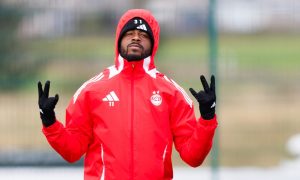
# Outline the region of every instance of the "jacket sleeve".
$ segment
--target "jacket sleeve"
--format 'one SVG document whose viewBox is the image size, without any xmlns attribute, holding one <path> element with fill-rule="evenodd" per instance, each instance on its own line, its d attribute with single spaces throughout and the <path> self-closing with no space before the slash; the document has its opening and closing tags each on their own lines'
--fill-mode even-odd
<svg viewBox="0 0 300 180">
<path fill-rule="evenodd" d="M 66 111 L 66 124 L 65 126 L 57 120 L 54 124 L 48 127 L 43 127 L 43 132 L 47 139 L 49 143 L 65 160 L 71 163 L 76 161 L 80 159 L 82 155 L 86 152 L 92 137 L 92 125 L 91 120 L 89 116 L 88 109 L 89 108 L 87 104 L 86 95 L 82 93 L 75 102 L 71 101 Z"/>
<path fill-rule="evenodd" d="M 196 167 L 201 165 L 210 151 L 211 149 L 214 135 L 217 124 L 216 116 L 211 120 L 204 120 L 200 117 L 197 121 L 195 117 L 194 108 L 193 104 L 188 104 L 185 98 L 180 94 L 182 93 L 178 93 L 173 100 L 174 101 L 171 115 L 172 131 L 176 150 L 179 152 L 181 158 L 188 164 L 193 167 Z"/>
</svg>

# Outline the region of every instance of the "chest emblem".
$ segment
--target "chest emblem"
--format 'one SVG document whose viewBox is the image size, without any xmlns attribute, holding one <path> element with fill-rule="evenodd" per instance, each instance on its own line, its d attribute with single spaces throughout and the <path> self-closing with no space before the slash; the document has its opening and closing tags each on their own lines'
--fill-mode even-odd
<svg viewBox="0 0 300 180">
<path fill-rule="evenodd" d="M 118 101 L 119 101 L 119 99 L 115 92 L 113 91 L 110 92 L 110 93 L 105 96 L 102 100 L 103 101 L 108 102 L 108 103 L 110 107 L 114 106 L 114 103 Z"/>
<path fill-rule="evenodd" d="M 162 101 L 162 98 L 160 94 L 159 95 L 159 91 L 153 91 L 153 94 L 150 98 L 151 103 L 156 106 L 157 106 L 161 105 Z"/>
</svg>

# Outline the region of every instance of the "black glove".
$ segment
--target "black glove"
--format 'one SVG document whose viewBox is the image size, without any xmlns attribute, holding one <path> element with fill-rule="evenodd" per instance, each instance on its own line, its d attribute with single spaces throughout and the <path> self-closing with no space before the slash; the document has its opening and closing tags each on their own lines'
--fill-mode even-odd
<svg viewBox="0 0 300 180">
<path fill-rule="evenodd" d="M 216 99 L 215 86 L 215 79 L 213 74 L 211 77 L 211 81 L 210 88 L 204 76 L 202 75 L 201 74 L 200 79 L 204 89 L 204 92 L 203 90 L 198 92 L 198 93 L 192 88 L 189 89 L 192 95 L 196 98 L 199 103 L 199 107 L 201 115 L 205 120 L 209 120 L 213 118 L 215 114 Z"/>
<path fill-rule="evenodd" d="M 57 93 L 55 96 L 56 97 L 49 97 L 49 95 L 50 81 L 46 81 L 44 89 L 44 91 L 43 91 L 41 82 L 38 82 L 38 92 L 39 96 L 38 105 L 39 103 L 40 116 L 42 120 L 42 122 L 45 127 L 49 127 L 51 125 L 55 123 L 56 119 L 54 109 L 56 104 L 57 104 L 59 97 Z"/>
</svg>

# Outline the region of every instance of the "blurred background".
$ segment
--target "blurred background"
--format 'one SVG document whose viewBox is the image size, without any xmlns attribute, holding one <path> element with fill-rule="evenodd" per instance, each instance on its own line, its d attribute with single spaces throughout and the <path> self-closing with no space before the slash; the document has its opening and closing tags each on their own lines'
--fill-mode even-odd
<svg viewBox="0 0 300 180">
<path fill-rule="evenodd" d="M 217 108 L 219 123 L 218 133 L 213 151 L 204 163 L 203 168 L 217 167 L 224 168 L 237 168 L 252 167 L 262 169 L 275 168 L 283 171 L 288 164 L 294 174 L 300 166 L 300 140 L 296 138 L 300 130 L 300 1 L 296 0 L 168 0 L 85 0 L 54 1 L 44 0 L 0 0 L 0 165 L 4 168 L 8 167 L 57 166 L 82 167 L 82 160 L 72 165 L 65 163 L 48 144 L 42 133 L 37 102 L 37 82 L 51 80 L 51 96 L 57 93 L 61 96 L 55 111 L 57 118 L 64 122 L 65 108 L 75 92 L 84 82 L 114 63 L 114 42 L 116 26 L 121 15 L 130 8 L 145 8 L 151 10 L 161 25 L 161 42 L 156 58 L 156 65 L 159 70 L 176 81 L 188 92 L 188 87 L 202 88 L 199 79 L 200 73 L 209 76 L 213 71 L 217 76 L 218 104 Z M 174 167 L 188 167 L 179 158 L 174 150 Z M 216 27 L 215 31 L 209 27 Z"/>
</svg>

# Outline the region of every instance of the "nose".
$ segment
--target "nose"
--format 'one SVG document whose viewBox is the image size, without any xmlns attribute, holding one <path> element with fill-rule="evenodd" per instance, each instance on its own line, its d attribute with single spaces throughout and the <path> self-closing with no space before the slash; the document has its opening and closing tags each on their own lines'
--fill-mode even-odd
<svg viewBox="0 0 300 180">
<path fill-rule="evenodd" d="M 140 37 L 139 33 L 136 29 L 133 33 L 132 40 L 135 41 L 140 41 L 141 40 Z"/>
</svg>

